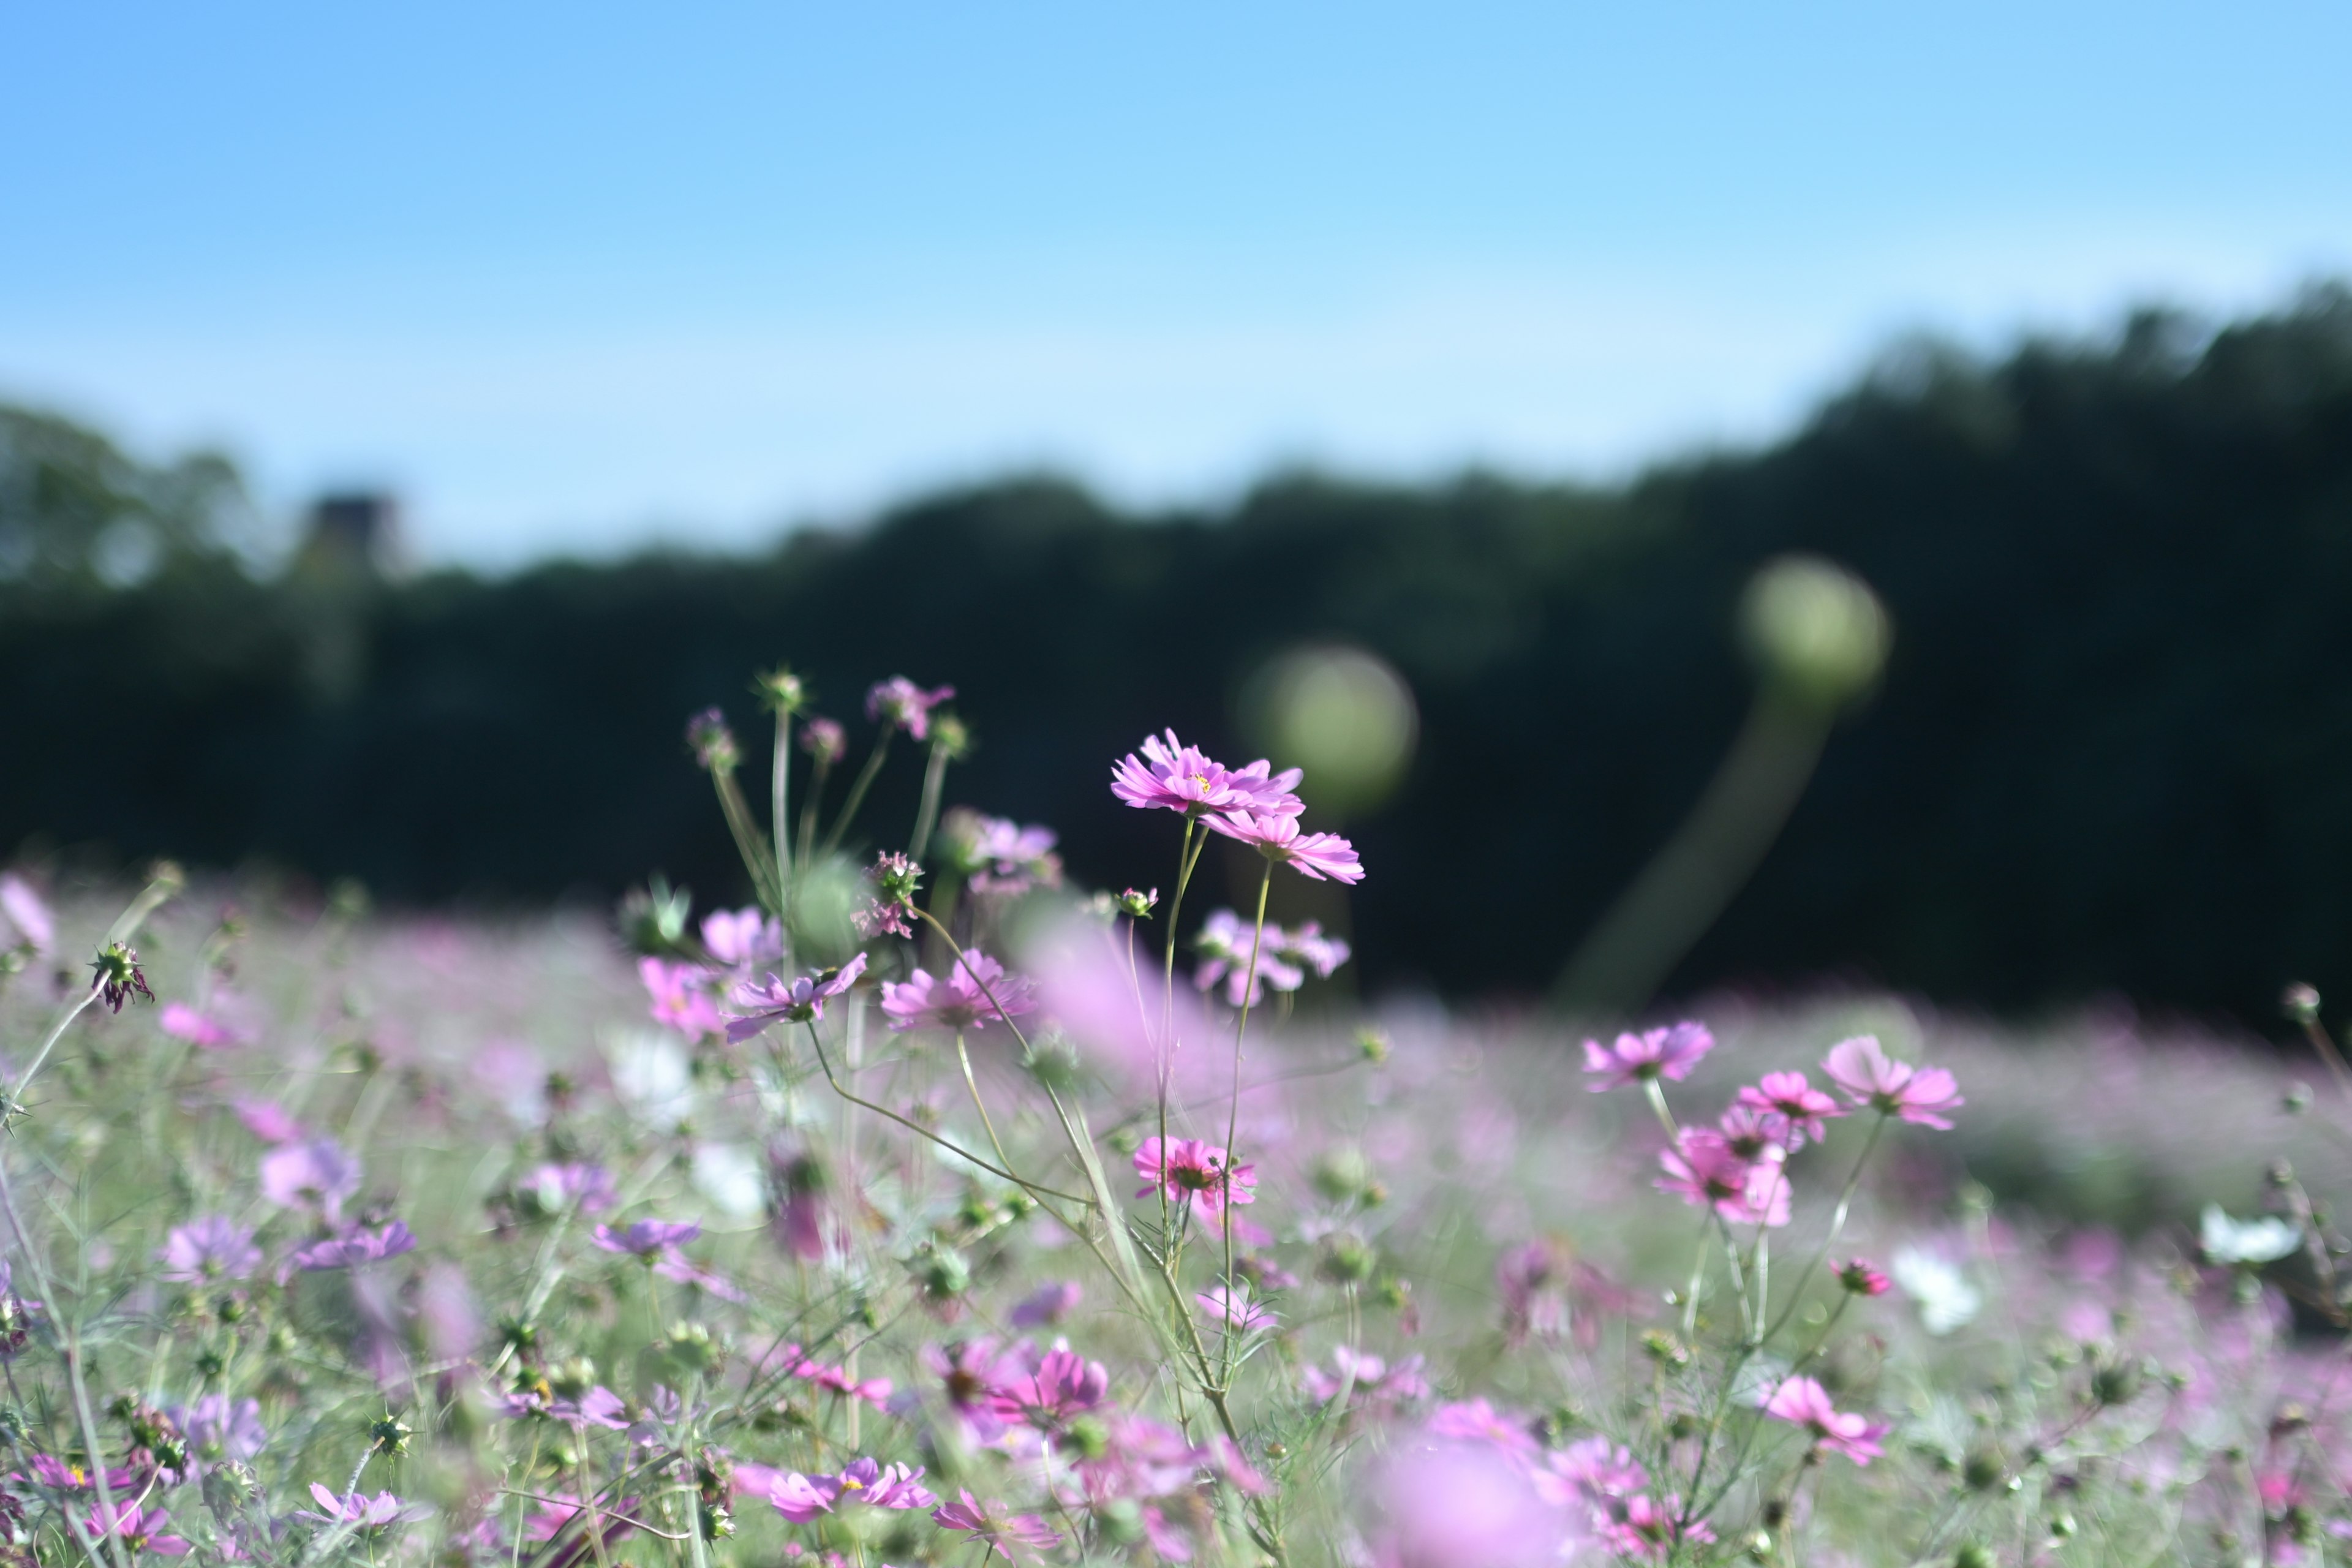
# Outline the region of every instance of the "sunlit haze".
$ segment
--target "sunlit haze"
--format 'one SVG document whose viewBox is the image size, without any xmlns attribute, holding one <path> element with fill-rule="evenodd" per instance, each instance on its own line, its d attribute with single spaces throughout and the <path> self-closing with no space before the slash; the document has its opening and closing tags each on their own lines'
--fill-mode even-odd
<svg viewBox="0 0 2352 1568">
<path fill-rule="evenodd" d="M 222 443 L 280 511 L 329 485 L 394 487 L 425 558 L 499 567 L 552 552 L 601 555 L 651 543 L 743 546 L 799 520 L 849 518 L 925 487 L 1049 465 L 1133 501 L 1214 500 L 1286 463 L 1414 479 L 1477 462 L 1529 474 L 1606 478 L 1656 456 L 1779 431 L 1898 333 L 1927 329 L 1994 346 L 2021 329 L 2099 330 L 2141 300 L 2218 311 L 2277 301 L 2303 281 L 2352 268 L 2352 120 L 2343 110 L 2352 12 L 2339 6 L 772 6 L 659 8 L 405 5 L 20 6 L 0 30 L 9 70 L 0 96 L 0 397 L 55 406 L 153 451 Z"/>
</svg>

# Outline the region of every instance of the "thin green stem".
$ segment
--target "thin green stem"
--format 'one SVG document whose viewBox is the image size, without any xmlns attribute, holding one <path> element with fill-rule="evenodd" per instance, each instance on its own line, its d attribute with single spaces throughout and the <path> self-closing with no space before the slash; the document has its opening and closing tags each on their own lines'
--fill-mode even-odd
<svg viewBox="0 0 2352 1568">
<path fill-rule="evenodd" d="M 957 1054 L 972 1102 L 1001 1163 L 1009 1169 L 1012 1163 L 1003 1145 L 977 1086 L 976 1078 L 967 1048 L 964 1032 L 960 1029 L 954 1034 Z"/>
<path fill-rule="evenodd" d="M 823 851 L 828 855 L 837 848 L 847 827 L 856 816 L 882 766 L 895 732 L 893 728 L 886 724 L 877 736 L 875 746 L 856 779 L 824 841 Z"/>
<path fill-rule="evenodd" d="M 771 781 L 771 827 L 773 843 L 776 882 L 780 893 L 788 893 L 793 884 L 793 864 L 788 812 L 792 719 L 790 710 L 780 707 L 776 711 Z"/>
<path fill-rule="evenodd" d="M 1227 1309 L 1223 1334 L 1225 1381 L 1231 1382 L 1238 1342 L 1233 1321 L 1234 1239 L 1232 1210 L 1231 1172 L 1234 1163 L 1234 1147 L 1237 1131 L 1244 1038 L 1255 989 L 1266 908 L 1275 861 L 1266 859 L 1256 904 L 1251 950 L 1233 1053 L 1233 1076 L 1223 1178 L 1224 1184 L 1221 1212 L 1223 1235 L 1223 1282 Z"/>
<path fill-rule="evenodd" d="M 937 821 L 946 766 L 950 759 L 943 741 L 935 738 L 931 745 L 913 832 L 908 851 L 908 858 L 919 860 L 923 858 Z"/>
<path fill-rule="evenodd" d="M 819 752 L 814 761 L 810 784 L 801 810 L 798 835 L 797 861 L 804 870 L 813 863 L 815 851 L 816 819 L 824 788 L 829 778 L 832 763 L 829 754 Z"/>
</svg>

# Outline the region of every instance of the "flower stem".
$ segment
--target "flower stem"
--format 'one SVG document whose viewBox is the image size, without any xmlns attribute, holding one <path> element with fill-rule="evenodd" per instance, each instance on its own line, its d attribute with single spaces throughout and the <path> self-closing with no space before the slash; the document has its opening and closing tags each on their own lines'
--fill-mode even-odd
<svg viewBox="0 0 2352 1568">
<path fill-rule="evenodd" d="M 856 815 L 882 766 L 895 731 L 887 724 L 880 731 L 873 749 L 853 784 L 824 841 L 823 851 L 828 855 L 837 847 L 844 833 Z"/>
<path fill-rule="evenodd" d="M 789 710 L 781 707 L 776 710 L 771 786 L 771 828 L 773 840 L 776 881 L 780 893 L 788 893 L 792 884 L 793 868 L 788 805 L 792 717 Z"/>
<path fill-rule="evenodd" d="M 941 741 L 935 739 L 931 744 L 914 829 L 907 853 L 911 859 L 922 860 L 936 824 L 949 753 Z"/>
</svg>

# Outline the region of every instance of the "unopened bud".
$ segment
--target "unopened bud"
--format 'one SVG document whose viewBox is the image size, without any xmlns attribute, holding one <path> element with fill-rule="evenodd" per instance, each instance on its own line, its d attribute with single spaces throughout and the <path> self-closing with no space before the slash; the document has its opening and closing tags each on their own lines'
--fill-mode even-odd
<svg viewBox="0 0 2352 1568">
<path fill-rule="evenodd" d="M 388 1456 L 406 1455 L 413 1429 L 395 1415 L 388 1415 L 370 1425 L 369 1433 L 372 1448 L 376 1453 Z"/>
<path fill-rule="evenodd" d="M 2290 1085 L 2282 1097 L 2281 1105 L 2284 1111 L 2290 1115 L 2301 1115 L 2309 1109 L 2314 1097 L 2311 1086 L 2305 1082 L 2297 1081 Z"/>
<path fill-rule="evenodd" d="M 781 668 L 756 677 L 751 687 L 771 712 L 780 714 L 796 714 L 803 709 L 808 700 L 806 686 L 802 678 L 786 668 Z"/>
<path fill-rule="evenodd" d="M 1739 630 L 1748 652 L 1769 684 L 1811 707 L 1834 711 L 1863 694 L 1878 680 L 1892 640 L 1892 626 L 1876 595 L 1859 577 L 1823 559 L 1801 555 L 1784 557 L 1766 564 L 1748 584 L 1739 605 Z"/>
<path fill-rule="evenodd" d="M 2297 982 L 2288 984 L 2283 991 L 2280 1002 L 2281 1011 L 2287 1019 L 2301 1026 L 2308 1026 L 2317 1021 L 2322 1003 L 2320 994 L 2308 984 Z"/>
<path fill-rule="evenodd" d="M 697 713 L 688 721 L 686 731 L 687 742 L 699 766 L 712 773 L 732 773 L 740 763 L 740 751 L 719 708 L 712 707 Z"/>
<path fill-rule="evenodd" d="M 1150 919 L 1159 900 L 1159 890 L 1156 887 L 1148 892 L 1139 892 L 1132 888 L 1127 888 L 1117 897 L 1116 903 L 1118 910 L 1133 920 Z"/>
</svg>

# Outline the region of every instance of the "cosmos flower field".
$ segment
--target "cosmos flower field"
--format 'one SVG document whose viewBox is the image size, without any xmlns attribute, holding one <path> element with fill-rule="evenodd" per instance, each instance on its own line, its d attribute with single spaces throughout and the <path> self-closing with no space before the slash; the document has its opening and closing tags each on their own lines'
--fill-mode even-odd
<svg viewBox="0 0 2352 1568">
<path fill-rule="evenodd" d="M 1163 732 L 1107 763 L 1102 810 L 1154 813 L 1167 854 L 1118 890 L 1070 886 L 1048 827 L 952 808 L 953 693 L 888 679 L 845 727 L 781 672 L 764 679 L 776 783 L 755 803 L 737 784 L 744 743 L 713 713 L 688 727 L 759 902 L 709 909 L 656 881 L 618 911 L 502 923 L 394 918 L 159 870 L 122 897 L 14 872 L 0 879 L 3 1281 L 0 1285 L 0 1548 L 15 1562 L 128 1568 L 153 1555 L 269 1564 L 1078 1564 L 2000 1563 L 2327 1563 L 2352 1539 L 2352 1408 L 2338 1209 L 2352 1187 L 2352 1091 L 2327 1068 L 2093 1014 L 2019 1037 L 1868 996 L 1777 1005 L 1717 996 L 1630 1028 L 1354 994 L 1341 931 L 1265 918 L 1273 878 L 1349 887 L 1381 874 L 1338 835 L 1310 831 L 1281 758 L 1230 766 Z M 921 770 L 912 832 L 860 815 L 870 786 L 892 764 Z M 1255 851 L 1264 878 L 1228 907 L 1195 872 L 1211 843 Z M 2333 1051 L 2320 999 L 2294 994 L 2288 1011 Z"/>
</svg>

